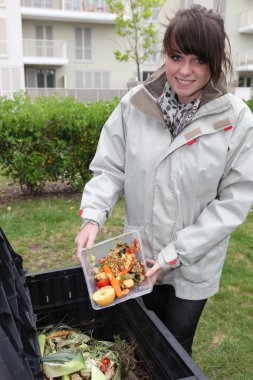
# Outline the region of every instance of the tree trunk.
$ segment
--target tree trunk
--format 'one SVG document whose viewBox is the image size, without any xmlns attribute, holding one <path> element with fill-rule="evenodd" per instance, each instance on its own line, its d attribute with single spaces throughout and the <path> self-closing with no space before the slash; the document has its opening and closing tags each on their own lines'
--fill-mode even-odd
<svg viewBox="0 0 253 380">
<path fill-rule="evenodd" d="M 141 79 L 140 64 L 138 59 L 136 60 L 137 72 L 137 79 L 139 83 L 141 81 Z"/>
</svg>

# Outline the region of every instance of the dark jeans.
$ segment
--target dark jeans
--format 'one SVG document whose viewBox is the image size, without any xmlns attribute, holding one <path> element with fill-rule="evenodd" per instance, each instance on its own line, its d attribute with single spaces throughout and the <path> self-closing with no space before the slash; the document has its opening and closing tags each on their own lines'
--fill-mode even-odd
<svg viewBox="0 0 253 380">
<path fill-rule="evenodd" d="M 143 300 L 147 308 L 155 312 L 160 319 L 189 354 L 191 355 L 192 351 L 192 346 L 193 340 L 199 319 L 206 303 L 207 299 L 201 300 L 189 300 L 181 299 L 176 297 L 174 287 L 170 285 L 156 285 L 151 293 L 143 296 Z"/>
</svg>

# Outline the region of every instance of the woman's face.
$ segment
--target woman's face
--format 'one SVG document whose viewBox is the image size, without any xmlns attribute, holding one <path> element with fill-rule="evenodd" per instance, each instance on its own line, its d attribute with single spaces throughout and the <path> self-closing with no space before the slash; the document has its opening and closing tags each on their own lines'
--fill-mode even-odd
<svg viewBox="0 0 253 380">
<path fill-rule="evenodd" d="M 178 97 L 179 102 L 185 104 L 190 102 L 194 99 L 200 95 L 203 88 L 207 83 L 210 79 L 210 70 L 208 65 L 200 60 L 197 56 L 189 54 L 186 55 L 180 52 L 178 52 L 172 56 L 167 56 L 165 65 L 166 67 L 166 73 L 167 79 L 170 84 L 174 90 Z"/>
</svg>

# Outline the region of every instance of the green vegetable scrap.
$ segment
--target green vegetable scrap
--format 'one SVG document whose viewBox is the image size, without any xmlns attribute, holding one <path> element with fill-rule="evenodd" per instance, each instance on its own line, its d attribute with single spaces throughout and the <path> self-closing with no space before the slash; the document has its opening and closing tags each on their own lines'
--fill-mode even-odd
<svg viewBox="0 0 253 380">
<path fill-rule="evenodd" d="M 73 349 L 67 349 L 47 355 L 47 356 L 42 358 L 43 366 L 43 370 L 45 374 L 48 378 L 52 378 L 66 375 L 74 373 L 86 368 L 82 352 L 81 350 Z"/>
<path fill-rule="evenodd" d="M 133 354 L 134 350 L 133 344 L 129 344 L 118 336 L 114 336 L 114 341 L 106 341 L 98 340 L 89 336 L 78 330 L 75 331 L 65 327 L 49 332 L 46 330 L 39 335 L 39 341 L 42 359 L 42 368 L 47 379 L 57 378 L 57 380 L 122 380 L 128 371 L 134 369 L 136 361 Z"/>
<path fill-rule="evenodd" d="M 45 355 L 44 354 L 46 342 L 46 335 L 44 334 L 40 334 L 38 338 L 40 350 L 41 356 Z"/>
</svg>

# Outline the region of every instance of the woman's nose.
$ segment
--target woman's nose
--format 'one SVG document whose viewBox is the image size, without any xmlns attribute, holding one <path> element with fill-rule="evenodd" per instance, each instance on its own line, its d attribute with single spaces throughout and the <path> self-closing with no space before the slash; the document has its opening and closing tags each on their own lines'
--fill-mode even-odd
<svg viewBox="0 0 253 380">
<path fill-rule="evenodd" d="M 191 74 L 193 70 L 192 66 L 190 62 L 184 61 L 180 66 L 180 73 L 186 75 L 187 75 Z"/>
</svg>

